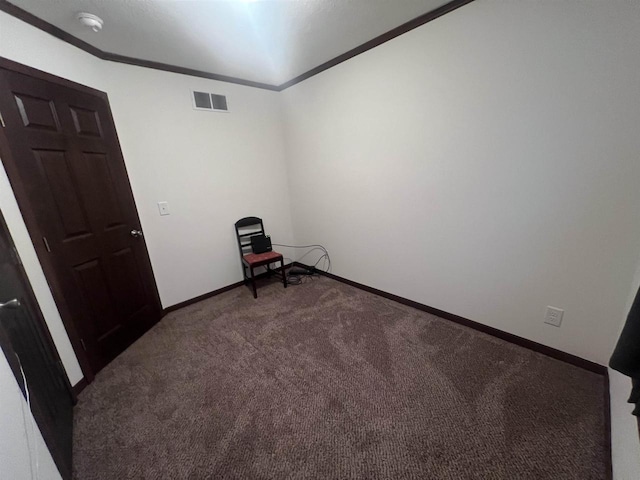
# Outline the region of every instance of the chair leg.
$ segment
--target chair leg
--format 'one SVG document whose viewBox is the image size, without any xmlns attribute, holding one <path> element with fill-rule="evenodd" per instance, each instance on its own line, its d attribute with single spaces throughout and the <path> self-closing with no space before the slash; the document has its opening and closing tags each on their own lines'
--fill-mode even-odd
<svg viewBox="0 0 640 480">
<path fill-rule="evenodd" d="M 283 280 L 284 288 L 287 288 L 287 282 L 285 269 L 284 264 L 284 259 L 282 259 L 281 262 L 282 280 Z"/>
<path fill-rule="evenodd" d="M 256 283 L 255 278 L 254 271 L 253 267 L 250 267 L 251 278 L 253 293 L 254 299 L 257 299 L 257 294 Z"/>
</svg>

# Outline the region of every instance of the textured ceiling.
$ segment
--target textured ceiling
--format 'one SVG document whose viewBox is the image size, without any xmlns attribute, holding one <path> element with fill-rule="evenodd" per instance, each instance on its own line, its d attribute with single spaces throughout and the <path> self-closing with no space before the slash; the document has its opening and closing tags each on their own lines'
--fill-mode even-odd
<svg viewBox="0 0 640 480">
<path fill-rule="evenodd" d="M 15 5 L 106 52 L 276 85 L 281 84 L 371 39 L 444 4 L 449 0 L 152 0 L 9 0 Z M 105 21 L 103 32 L 94 33 L 75 20 L 78 12 L 94 13 Z"/>
</svg>

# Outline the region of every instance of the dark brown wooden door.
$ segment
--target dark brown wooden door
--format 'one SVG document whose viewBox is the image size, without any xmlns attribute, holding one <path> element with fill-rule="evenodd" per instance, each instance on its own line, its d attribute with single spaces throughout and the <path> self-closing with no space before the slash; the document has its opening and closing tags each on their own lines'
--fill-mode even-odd
<svg viewBox="0 0 640 480">
<path fill-rule="evenodd" d="M 4 132 L 11 154 L 9 159 L 3 159 L 13 186 L 21 184 L 16 191 L 21 210 L 33 216 L 30 232 L 37 251 L 49 268 L 48 277 L 54 276 L 54 295 L 57 302 L 64 302 L 64 310 L 72 318 L 81 344 L 93 372 L 97 372 L 160 319 L 161 308 L 145 244 L 140 232 L 140 224 L 107 100 L 101 96 L 0 68 L 0 111 L 4 120 Z"/>
<path fill-rule="evenodd" d="M 25 399 L 29 400 L 32 413 L 63 478 L 71 478 L 72 430 L 72 411 L 74 398 L 65 373 L 27 280 L 1 215 L 0 216 L 0 344 Z M 25 428 L 29 428 L 30 422 L 26 421 Z"/>
</svg>

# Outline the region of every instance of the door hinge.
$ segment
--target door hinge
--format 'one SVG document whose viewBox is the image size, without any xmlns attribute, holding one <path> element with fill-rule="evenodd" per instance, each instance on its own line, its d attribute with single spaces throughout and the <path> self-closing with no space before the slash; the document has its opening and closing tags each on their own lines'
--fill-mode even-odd
<svg viewBox="0 0 640 480">
<path fill-rule="evenodd" d="M 49 253 L 51 252 L 50 245 L 49 247 L 48 241 L 46 237 L 43 237 L 43 241 L 46 248 Z"/>
<path fill-rule="evenodd" d="M 87 351 L 87 349 L 84 341 L 81 337 L 80 342 L 81 344 L 83 349 L 85 350 L 83 351 Z"/>
<path fill-rule="evenodd" d="M 2 127 L 6 127 L 4 119 L 2 115 L 2 113 L 0 110 L 0 124 Z"/>
</svg>

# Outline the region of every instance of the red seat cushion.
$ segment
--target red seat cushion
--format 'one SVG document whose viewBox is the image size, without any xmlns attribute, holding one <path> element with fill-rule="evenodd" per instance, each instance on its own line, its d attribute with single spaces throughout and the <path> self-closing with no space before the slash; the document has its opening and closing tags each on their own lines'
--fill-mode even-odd
<svg viewBox="0 0 640 480">
<path fill-rule="evenodd" d="M 258 254 L 252 253 L 244 255 L 243 258 L 247 264 L 251 265 L 253 264 L 272 261 L 280 260 L 282 258 L 282 254 L 274 251 L 270 251 L 272 252 L 267 252 Z"/>
</svg>

